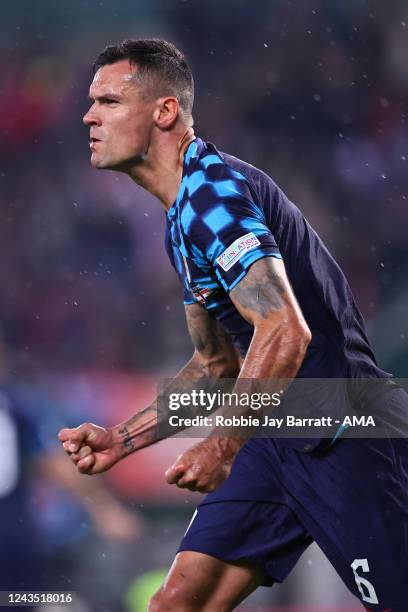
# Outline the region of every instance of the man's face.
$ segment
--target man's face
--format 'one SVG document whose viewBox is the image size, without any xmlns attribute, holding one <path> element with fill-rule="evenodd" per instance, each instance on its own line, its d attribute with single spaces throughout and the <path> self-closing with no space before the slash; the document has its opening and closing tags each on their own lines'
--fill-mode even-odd
<svg viewBox="0 0 408 612">
<path fill-rule="evenodd" d="M 134 78 L 136 67 L 130 65 L 127 59 L 101 67 L 96 73 L 90 88 L 89 94 L 92 106 L 83 118 L 84 123 L 90 128 L 91 163 L 93 167 L 101 169 L 113 169 L 126 172 L 134 165 L 141 162 L 148 149 L 150 136 L 153 125 L 153 112 L 154 102 L 147 100 L 135 83 Z"/>
</svg>

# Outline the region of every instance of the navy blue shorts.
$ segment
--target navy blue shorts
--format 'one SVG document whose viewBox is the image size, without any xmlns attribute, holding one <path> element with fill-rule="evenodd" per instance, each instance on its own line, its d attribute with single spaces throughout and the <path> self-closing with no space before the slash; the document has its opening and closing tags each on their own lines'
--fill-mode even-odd
<svg viewBox="0 0 408 612">
<path fill-rule="evenodd" d="M 263 570 L 265 587 L 284 580 L 309 544 L 315 540 L 352 593 L 357 596 L 367 609 L 374 611 L 406 612 L 408 608 L 408 439 L 341 439 L 325 451 L 306 453 L 293 449 L 284 439 L 254 438 L 247 442 L 236 457 L 230 476 L 216 491 L 206 496 L 200 505 L 179 547 L 179 551 L 198 551 L 225 561 L 248 560 Z M 404 406 L 408 414 L 407 394 L 399 388 L 388 393 L 387 405 Z"/>
</svg>

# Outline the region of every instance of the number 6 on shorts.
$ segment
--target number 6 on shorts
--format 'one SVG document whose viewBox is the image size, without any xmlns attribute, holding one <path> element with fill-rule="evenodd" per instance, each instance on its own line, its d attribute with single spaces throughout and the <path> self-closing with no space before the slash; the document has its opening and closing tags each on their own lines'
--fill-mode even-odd
<svg viewBox="0 0 408 612">
<path fill-rule="evenodd" d="M 363 572 L 370 572 L 369 567 L 367 559 L 355 559 L 351 565 L 354 574 L 355 580 L 363 601 L 368 603 L 377 604 L 379 603 L 374 587 L 367 579 L 362 577 L 357 574 L 357 569 L 361 568 Z"/>
</svg>

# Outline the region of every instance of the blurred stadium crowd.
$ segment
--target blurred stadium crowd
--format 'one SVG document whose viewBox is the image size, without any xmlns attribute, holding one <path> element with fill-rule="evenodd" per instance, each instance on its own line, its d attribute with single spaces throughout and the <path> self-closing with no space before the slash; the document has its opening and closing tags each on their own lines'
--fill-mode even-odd
<svg viewBox="0 0 408 612">
<path fill-rule="evenodd" d="M 37 570 L 35 587 L 81 590 L 90 609 L 118 611 L 124 605 L 123 593 L 137 574 L 167 565 L 195 498 L 164 486 L 162 473 L 181 446 L 176 440 L 131 458 L 105 479 L 105 492 L 89 490 L 90 504 L 78 503 L 79 494 L 59 475 L 45 474 L 36 459 L 53 456 L 56 432 L 61 423 L 77 424 L 88 419 L 110 424 L 119 421 L 153 397 L 155 381 L 175 372 L 192 351 L 185 329 L 180 287 L 163 250 L 164 214 L 159 204 L 122 176 L 90 169 L 87 130 L 80 122 L 86 110 L 92 62 L 104 45 L 129 37 L 163 36 L 178 44 L 191 61 L 196 81 L 196 131 L 201 137 L 267 171 L 304 212 L 343 266 L 365 317 L 382 366 L 400 376 L 406 376 L 408 361 L 407 287 L 408 109 L 408 7 L 402 2 L 394 2 L 392 11 L 381 1 L 327 1 L 258 0 L 256 4 L 239 0 L 120 2 L 109 3 L 75 0 L 69 4 L 45 1 L 35 7 L 26 0 L 3 6 L 0 114 L 0 245 L 0 321 L 4 343 L 2 374 L 6 411 L 13 423 L 27 422 L 24 443 L 15 438 L 15 456 L 22 469 L 21 497 L 11 502 L 11 486 L 1 491 L 0 520 L 18 530 L 26 526 L 32 558 L 24 574 Z M 279 596 L 268 592 L 255 603 L 299 604 L 302 576 Z M 112 496 L 112 513 L 101 518 L 94 513 L 100 495 Z M 337 600 L 327 590 L 326 606 L 350 602 L 340 589 Z M 128 532 L 108 528 L 118 518 L 129 519 Z M 29 466 L 37 465 L 31 487 L 27 483 Z M 9 550 L 17 548 L 10 528 Z M 138 550 L 137 537 L 142 539 L 143 555 Z M 109 582 L 113 601 L 103 588 Z M 58 495 L 57 480 L 66 493 Z M 16 577 L 14 587 L 25 585 Z"/>
</svg>

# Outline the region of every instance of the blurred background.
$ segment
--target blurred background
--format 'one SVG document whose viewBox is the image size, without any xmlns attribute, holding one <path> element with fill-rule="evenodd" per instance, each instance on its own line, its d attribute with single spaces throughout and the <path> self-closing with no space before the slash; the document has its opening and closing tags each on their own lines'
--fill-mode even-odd
<svg viewBox="0 0 408 612">
<path fill-rule="evenodd" d="M 61 425 L 75 426 L 86 420 L 112 425 L 147 405 L 154 396 L 157 382 L 175 373 L 190 356 L 192 348 L 186 334 L 181 289 L 163 249 L 164 214 L 159 203 L 124 176 L 90 169 L 87 130 L 82 124 L 95 56 L 107 45 L 128 37 L 158 36 L 170 39 L 188 55 L 196 80 L 195 126 L 197 135 L 268 172 L 304 212 L 346 272 L 364 316 L 381 366 L 399 376 L 408 376 L 407 272 L 408 194 L 408 5 L 397 0 L 390 7 L 381 1 L 339 0 L 245 0 L 115 0 L 44 0 L 40 3 L 18 0 L 2 4 L 0 107 L 0 380 L 0 589 L 75 590 L 79 595 L 72 612 L 143 612 L 148 593 L 157 587 L 200 497 L 165 485 L 164 471 L 190 440 L 172 439 L 127 459 L 103 478 L 78 477 L 57 446 L 56 434 Z M 353 611 L 360 609 L 315 546 L 309 549 L 285 585 L 259 590 L 239 610 Z"/>
</svg>

